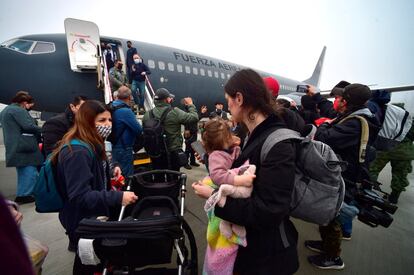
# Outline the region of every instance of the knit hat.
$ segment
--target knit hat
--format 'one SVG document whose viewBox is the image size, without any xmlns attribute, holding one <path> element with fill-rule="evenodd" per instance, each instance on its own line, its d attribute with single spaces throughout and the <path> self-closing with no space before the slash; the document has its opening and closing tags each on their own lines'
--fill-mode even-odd
<svg viewBox="0 0 414 275">
<path fill-rule="evenodd" d="M 371 91 L 369 87 L 365 85 L 356 83 L 355 84 L 351 84 L 347 86 L 344 88 L 343 97 L 347 102 L 349 105 L 358 106 L 363 106 L 371 97 Z"/>
<path fill-rule="evenodd" d="M 163 88 L 159 88 L 155 93 L 154 99 L 157 100 L 161 100 L 165 99 L 169 97 L 173 98 L 176 97 L 167 90 L 168 89 Z"/>
<path fill-rule="evenodd" d="M 301 98 L 301 105 L 304 110 L 316 110 L 316 103 L 313 99 L 312 96 L 308 95 L 303 95 Z"/>
<path fill-rule="evenodd" d="M 277 97 L 279 92 L 280 86 L 278 82 L 275 78 L 271 77 L 264 77 L 263 80 L 268 90 L 271 92 L 272 96 L 276 98 Z"/>
<path fill-rule="evenodd" d="M 350 83 L 346 81 L 343 80 L 341 81 L 333 87 L 331 91 L 330 96 L 342 96 L 344 91 L 344 88 L 349 85 L 350 85 Z"/>
</svg>

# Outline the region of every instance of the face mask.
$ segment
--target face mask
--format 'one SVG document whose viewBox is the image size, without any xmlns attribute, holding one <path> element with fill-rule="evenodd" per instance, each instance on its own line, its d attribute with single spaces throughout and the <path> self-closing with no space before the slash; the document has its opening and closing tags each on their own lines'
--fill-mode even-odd
<svg viewBox="0 0 414 275">
<path fill-rule="evenodd" d="M 97 125 L 96 128 L 99 135 L 104 139 L 105 139 L 110 135 L 112 130 L 112 126 L 109 126 Z"/>
<path fill-rule="evenodd" d="M 142 60 L 140 59 L 134 59 L 135 64 L 138 64 L 142 62 Z"/>
<path fill-rule="evenodd" d="M 336 112 L 339 112 L 339 105 L 338 107 L 339 103 L 339 99 L 337 98 L 334 100 L 333 107 Z"/>
<path fill-rule="evenodd" d="M 122 69 L 122 65 L 119 65 L 117 66 L 120 71 Z"/>
<path fill-rule="evenodd" d="M 216 113 L 220 115 L 222 112 L 222 110 L 220 109 L 216 109 Z"/>
</svg>

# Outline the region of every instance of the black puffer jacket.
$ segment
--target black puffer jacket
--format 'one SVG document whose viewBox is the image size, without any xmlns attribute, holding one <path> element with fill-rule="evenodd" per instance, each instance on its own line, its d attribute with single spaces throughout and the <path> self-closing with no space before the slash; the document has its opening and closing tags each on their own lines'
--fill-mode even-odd
<svg viewBox="0 0 414 275">
<path fill-rule="evenodd" d="M 73 126 L 74 120 L 74 115 L 70 108 L 67 108 L 64 113 L 59 114 L 53 117 L 46 121 L 42 128 L 43 142 L 44 149 L 46 156 L 50 154 L 56 147 L 57 144 L 69 130 Z"/>
<path fill-rule="evenodd" d="M 282 121 L 273 114 L 254 129 L 245 145 L 239 158 L 233 163 L 233 167 L 240 167 L 248 158 L 251 164 L 257 165 L 256 178 L 253 184 L 253 191 L 250 198 L 244 199 L 228 198 L 223 208 L 216 206 L 215 213 L 218 217 L 236 224 L 245 226 L 247 234 L 247 247 L 239 247 L 234 270 L 239 274 L 292 274 L 298 270 L 297 242 L 298 234 L 293 224 L 289 219 L 289 208 L 294 184 L 295 166 L 295 147 L 291 141 L 284 141 L 277 144 L 272 148 L 264 161 L 260 164 L 260 154 L 262 145 L 267 136 L 276 129 L 286 127 Z"/>
</svg>

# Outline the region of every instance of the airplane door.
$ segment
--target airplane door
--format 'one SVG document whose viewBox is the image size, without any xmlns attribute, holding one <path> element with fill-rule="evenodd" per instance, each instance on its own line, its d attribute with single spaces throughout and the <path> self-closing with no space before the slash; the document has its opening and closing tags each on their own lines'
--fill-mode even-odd
<svg viewBox="0 0 414 275">
<path fill-rule="evenodd" d="M 106 103 L 110 102 L 112 98 L 108 81 L 108 77 L 103 75 L 103 69 L 101 57 L 100 36 L 98 27 L 95 23 L 87 21 L 70 18 L 66 18 L 64 22 L 65 30 L 67 41 L 68 54 L 69 56 L 71 69 L 75 72 L 96 72 L 98 77 L 97 80 L 97 88 L 104 88 L 105 100 Z"/>
</svg>

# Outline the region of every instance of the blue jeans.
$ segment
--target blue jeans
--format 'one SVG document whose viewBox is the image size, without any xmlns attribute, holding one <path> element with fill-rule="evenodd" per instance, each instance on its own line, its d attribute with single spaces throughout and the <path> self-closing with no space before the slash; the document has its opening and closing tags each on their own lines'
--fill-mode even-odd
<svg viewBox="0 0 414 275">
<path fill-rule="evenodd" d="M 132 147 L 128 147 L 124 148 L 122 146 L 118 146 L 112 147 L 112 158 L 114 163 L 119 163 L 121 167 L 122 173 L 124 176 L 128 176 L 133 175 L 134 171 L 133 166 L 133 151 Z"/>
<path fill-rule="evenodd" d="M 144 104 L 145 96 L 144 98 L 145 92 L 145 81 L 141 81 L 133 80 L 132 83 L 131 89 L 135 104 L 139 105 L 140 108 L 144 108 Z"/>
<path fill-rule="evenodd" d="M 342 208 L 340 209 L 340 213 L 337 219 L 340 222 L 343 233 L 350 235 L 352 234 L 352 222 L 354 218 L 358 215 L 359 211 L 359 210 L 352 202 L 348 204 L 344 202 Z"/>
<path fill-rule="evenodd" d="M 22 167 L 16 167 L 17 173 L 17 197 L 26 196 L 28 196 L 32 194 L 37 178 L 38 173 L 37 170 L 36 166 L 24 166 Z"/>
</svg>

